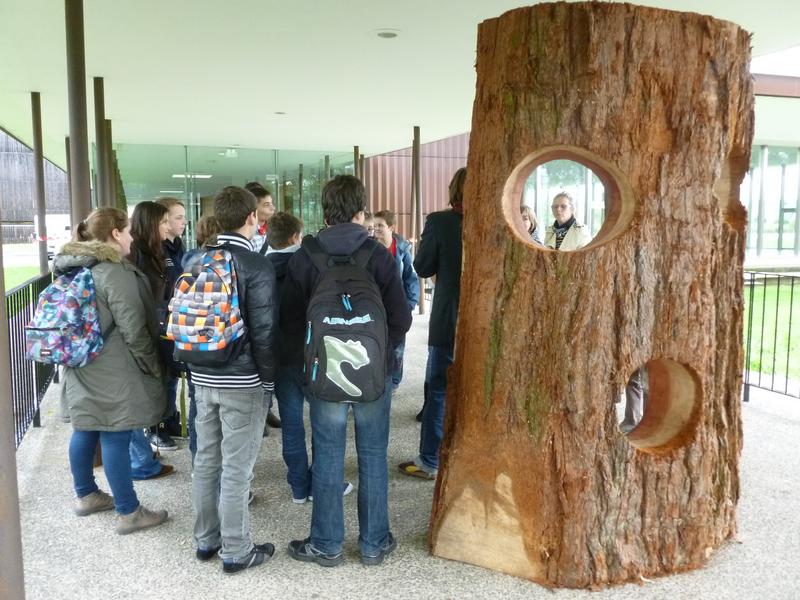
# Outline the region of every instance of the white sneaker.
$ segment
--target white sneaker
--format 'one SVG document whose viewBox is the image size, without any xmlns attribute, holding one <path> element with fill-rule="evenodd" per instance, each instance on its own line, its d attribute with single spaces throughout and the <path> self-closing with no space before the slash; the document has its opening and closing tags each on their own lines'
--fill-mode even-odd
<svg viewBox="0 0 800 600">
<path fill-rule="evenodd" d="M 343 496 L 347 496 L 353 491 L 354 487 L 351 482 L 345 481 L 343 485 Z M 309 495 L 307 499 L 311 503 L 313 500 L 313 496 Z M 302 504 L 304 502 L 299 502 L 293 498 L 294 503 Z"/>
</svg>

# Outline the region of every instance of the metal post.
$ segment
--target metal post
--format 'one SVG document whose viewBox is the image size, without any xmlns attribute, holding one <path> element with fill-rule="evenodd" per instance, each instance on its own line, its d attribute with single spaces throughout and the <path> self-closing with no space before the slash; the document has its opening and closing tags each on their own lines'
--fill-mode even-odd
<svg viewBox="0 0 800 600">
<path fill-rule="evenodd" d="M 330 156 L 325 154 L 324 161 L 324 180 L 326 183 L 331 179 Z"/>
<path fill-rule="evenodd" d="M 35 192 L 35 201 L 38 229 L 37 233 L 38 237 L 39 262 L 40 274 L 46 274 L 49 270 L 47 246 L 46 211 L 46 203 L 44 173 L 44 166 L 40 93 L 31 91 L 32 124 L 33 134 L 34 166 Z"/>
<path fill-rule="evenodd" d="M 762 254 L 764 241 L 765 204 L 767 171 L 768 167 L 768 147 L 762 144 L 761 150 L 760 187 L 758 205 L 757 230 L 757 238 L 756 243 L 758 257 Z"/>
<path fill-rule="evenodd" d="M 298 177 L 298 197 L 299 217 L 302 221 L 303 215 L 303 164 L 299 164 Z"/>
<path fill-rule="evenodd" d="M 96 175 L 96 194 L 98 207 L 115 205 L 111 200 L 110 187 L 111 175 L 109 171 L 110 161 L 108 157 L 109 148 L 107 142 L 104 97 L 104 81 L 102 77 L 93 77 L 94 99 L 95 135 L 96 157 L 95 171 Z"/>
<path fill-rule="evenodd" d="M 8 383 L 0 387 L 0 533 L 0 597 L 17 600 L 25 597 L 17 475 L 13 407 L 11 393 L 11 387 Z M 11 364 L 8 319 L 5 300 L 0 305 L 0 380 L 7 382 L 11 381 Z M 5 292 L 2 244 L 0 244 L 0 291 L 5 299 Z"/>
<path fill-rule="evenodd" d="M 70 150 L 71 160 L 71 219 L 74 232 L 78 223 L 87 217 L 91 210 L 91 193 L 87 125 L 83 4 L 83 0 L 65 0 L 66 45 L 69 112 Z"/>
<path fill-rule="evenodd" d="M 795 212 L 794 229 L 794 255 L 800 255 L 800 148 L 798 148 L 797 161 L 798 183 Z"/>
<path fill-rule="evenodd" d="M 423 226 L 421 199 L 420 172 L 420 152 L 421 148 L 420 139 L 420 126 L 414 126 L 413 131 L 411 175 L 412 176 L 413 217 L 412 230 L 412 234 L 415 240 L 415 250 L 419 242 Z M 418 313 L 421 315 L 426 313 L 425 284 L 425 278 L 419 278 L 420 296 Z"/>
<path fill-rule="evenodd" d="M 777 247 L 779 254 L 783 249 L 784 220 L 785 204 L 784 206 L 785 196 L 786 170 L 786 166 L 782 161 L 781 168 L 781 174 L 780 191 L 778 217 L 778 238 Z"/>
<path fill-rule="evenodd" d="M 109 200 L 107 206 L 118 206 L 118 196 L 116 166 L 116 155 L 113 149 L 113 140 L 112 121 L 109 119 L 104 119 L 103 129 L 106 148 L 105 161 L 106 159 L 107 187 Z"/>
<path fill-rule="evenodd" d="M 360 158 L 359 146 L 353 146 L 353 175 L 360 179 L 358 171 L 359 165 L 359 156 Z"/>
</svg>

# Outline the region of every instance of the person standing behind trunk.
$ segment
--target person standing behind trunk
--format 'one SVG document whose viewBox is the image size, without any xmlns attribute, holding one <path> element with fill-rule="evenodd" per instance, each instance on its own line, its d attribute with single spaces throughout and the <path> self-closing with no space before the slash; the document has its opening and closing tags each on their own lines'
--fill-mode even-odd
<svg viewBox="0 0 800 600">
<path fill-rule="evenodd" d="M 375 238 L 389 250 L 396 262 L 403 286 L 409 310 L 411 313 L 419 301 L 419 280 L 412 263 L 411 244 L 401 236 L 394 231 L 395 223 L 395 214 L 389 210 L 382 210 L 374 214 L 374 222 Z M 399 387 L 403 373 L 403 360 L 405 344 L 405 335 L 402 340 L 394 349 L 394 368 L 392 374 L 393 389 Z"/>
<path fill-rule="evenodd" d="M 151 511 L 140 504 L 133 486 L 129 451 L 131 433 L 161 419 L 166 408 L 161 365 L 156 347 L 158 334 L 154 305 L 146 277 L 122 257 L 130 253 L 130 225 L 126 213 L 115 208 L 99 208 L 77 227 L 76 240 L 65 245 L 54 261 L 54 271 L 59 274 L 80 267 L 90 268 L 95 288 L 97 309 L 104 340 L 103 349 L 94 361 L 81 368 L 65 367 L 62 388 L 73 429 L 69 450 L 69 457 L 76 495 L 75 514 L 82 516 L 115 508 L 120 517 L 116 532 L 123 535 L 163 523 L 167 518 L 167 511 Z M 98 489 L 93 473 L 93 458 L 98 439 L 101 446 L 104 470 L 114 498 Z"/>
<path fill-rule="evenodd" d="M 419 453 L 415 459 L 399 464 L 400 471 L 406 475 L 431 480 L 437 477 L 439 460 L 439 447 L 442 439 L 447 385 L 446 375 L 448 367 L 453 363 L 453 357 L 460 291 L 462 245 L 461 234 L 463 215 L 463 189 L 466 176 L 466 168 L 461 168 L 454 175 L 449 185 L 450 203 L 453 209 L 432 213 L 427 217 L 414 262 L 415 270 L 423 277 L 437 277 L 429 328 L 428 345 L 428 358 L 425 381 L 428 390 L 423 408 Z"/>
</svg>

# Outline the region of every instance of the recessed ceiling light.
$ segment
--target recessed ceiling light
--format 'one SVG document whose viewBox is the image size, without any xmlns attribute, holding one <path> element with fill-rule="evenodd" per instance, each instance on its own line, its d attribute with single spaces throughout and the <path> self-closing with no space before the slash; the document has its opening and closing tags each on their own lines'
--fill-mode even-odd
<svg viewBox="0 0 800 600">
<path fill-rule="evenodd" d="M 157 193 L 162 194 L 183 194 L 185 190 L 161 190 Z"/>
<path fill-rule="evenodd" d="M 189 173 L 191 174 L 173 174 L 172 177 L 173 178 L 181 179 L 189 177 L 189 178 L 202 179 L 208 179 L 212 178 L 212 174 L 195 174 Z"/>
<path fill-rule="evenodd" d="M 376 35 L 380 38 L 386 39 L 390 39 L 398 37 L 400 31 L 396 29 L 380 29 L 376 31 Z"/>
<path fill-rule="evenodd" d="M 275 111 L 274 114 L 277 115 L 284 115 L 287 113 L 283 111 Z"/>
</svg>

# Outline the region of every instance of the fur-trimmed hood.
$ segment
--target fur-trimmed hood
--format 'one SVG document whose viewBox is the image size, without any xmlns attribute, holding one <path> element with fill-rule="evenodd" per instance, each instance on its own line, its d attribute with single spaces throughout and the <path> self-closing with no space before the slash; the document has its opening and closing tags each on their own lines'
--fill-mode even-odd
<svg viewBox="0 0 800 600">
<path fill-rule="evenodd" d="M 54 260 L 54 272 L 61 273 L 79 267 L 90 268 L 101 262 L 107 262 L 122 263 L 122 258 L 117 248 L 105 242 L 93 241 L 82 242 L 72 241 L 64 245 Z"/>
</svg>

